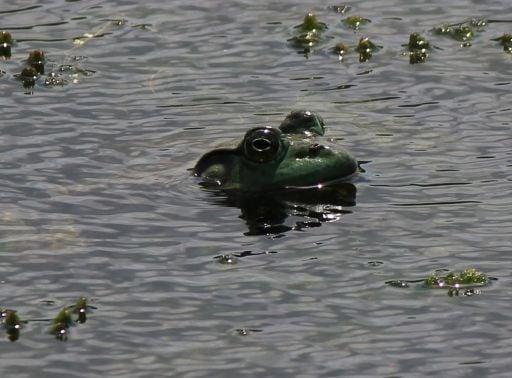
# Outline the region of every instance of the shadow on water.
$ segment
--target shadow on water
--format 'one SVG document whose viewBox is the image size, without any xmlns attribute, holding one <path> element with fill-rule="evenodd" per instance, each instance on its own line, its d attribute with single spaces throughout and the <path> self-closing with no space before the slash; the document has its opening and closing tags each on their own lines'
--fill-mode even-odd
<svg viewBox="0 0 512 378">
<path fill-rule="evenodd" d="M 240 208 L 241 212 L 240 218 L 246 222 L 248 230 L 244 235 L 278 235 L 293 230 L 299 231 L 314 227 L 320 227 L 323 222 L 338 221 L 342 215 L 352 213 L 345 208 L 355 206 L 357 190 L 355 184 L 344 182 L 332 183 L 327 186 L 300 188 L 289 188 L 277 191 L 251 193 L 236 191 L 214 191 L 215 202 L 224 206 Z M 290 225 L 285 222 L 290 217 L 296 217 L 305 218 L 305 220 L 295 221 Z"/>
</svg>

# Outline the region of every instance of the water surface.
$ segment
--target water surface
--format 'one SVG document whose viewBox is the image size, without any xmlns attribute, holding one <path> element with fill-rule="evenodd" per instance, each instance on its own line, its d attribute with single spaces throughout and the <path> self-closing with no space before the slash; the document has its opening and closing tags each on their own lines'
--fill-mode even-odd
<svg viewBox="0 0 512 378">
<path fill-rule="evenodd" d="M 85 323 L 73 328 L 66 343 L 47 335 L 48 321 L 28 321 L 17 342 L 2 341 L 1 376 L 32 377 L 138 377 L 161 376 L 206 377 L 475 376 L 508 377 L 512 350 L 511 253 L 512 216 L 511 57 L 492 39 L 511 31 L 511 23 L 489 23 L 469 47 L 431 33 L 432 27 L 473 17 L 512 20 L 512 6 L 505 1 L 411 1 L 399 0 L 354 2 L 349 14 L 365 16 L 373 21 L 356 32 L 342 27 L 342 16 L 328 9 L 330 2 L 178 1 L 54 1 L 51 5 L 17 0 L 0 5 L 0 29 L 10 31 L 17 41 L 10 60 L 0 62 L 5 75 L 0 78 L 2 119 L 0 126 L 0 307 L 14 308 L 24 320 L 50 318 L 82 294 L 96 307 Z M 241 137 L 249 127 L 278 124 L 291 109 L 306 108 L 319 112 L 328 124 L 327 135 L 355 154 L 367 170 L 354 181 L 357 193 L 355 206 L 343 206 L 328 219 L 315 218 L 314 208 L 286 207 L 281 228 L 269 234 L 252 232 L 240 208 L 199 187 L 188 170 L 203 153 L 225 141 Z M 443 290 L 397 289 L 384 283 L 394 279 L 418 280 L 438 269 L 460 270 L 472 266 L 498 279 L 476 296 L 449 297 Z M 30 50 L 44 49 L 49 73 L 66 63 L 80 70 L 66 73 L 67 85 L 46 88 L 41 79 L 29 95 L 15 78 Z M 306 12 L 312 10 L 329 25 L 328 38 L 306 58 L 287 43 Z M 353 54 L 341 63 L 329 50 L 338 40 L 354 45 L 362 35 L 371 37 L 382 49 L 368 62 L 360 64 Z M 403 46 L 413 30 L 424 34 L 436 47 L 425 64 L 410 65 Z M 239 254 L 237 265 L 221 265 L 214 257 L 225 254 Z"/>
</svg>

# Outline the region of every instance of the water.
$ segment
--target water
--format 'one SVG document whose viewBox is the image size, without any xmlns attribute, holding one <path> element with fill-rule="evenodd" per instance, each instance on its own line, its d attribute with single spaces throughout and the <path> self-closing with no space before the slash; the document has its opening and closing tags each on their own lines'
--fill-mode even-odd
<svg viewBox="0 0 512 378">
<path fill-rule="evenodd" d="M 16 309 L 25 323 L 18 342 L 1 341 L 0 375 L 22 377 L 170 376 L 191 377 L 332 377 L 509 376 L 512 349 L 511 262 L 512 205 L 511 58 L 491 39 L 511 31 L 511 23 L 490 23 L 469 48 L 429 32 L 435 26 L 472 17 L 511 20 L 512 6 L 507 1 L 409 1 L 401 0 L 353 2 L 350 13 L 372 20 L 357 33 L 340 26 L 341 16 L 327 9 L 331 2 L 177 1 L 55 1 L 50 5 L 15 0 L 0 6 L 0 29 L 9 30 L 17 41 L 11 61 L 0 61 L 1 76 L 0 190 L 0 306 Z M 344 206 L 328 223 L 311 216 L 314 205 L 305 209 L 285 202 L 283 228 L 265 236 L 251 231 L 241 209 L 200 188 L 187 170 L 202 153 L 231 138 L 239 138 L 250 126 L 277 125 L 290 110 L 304 107 L 321 113 L 328 126 L 327 134 L 354 153 L 367 170 L 353 183 L 357 189 L 356 206 Z M 497 279 L 478 295 L 449 297 L 444 290 L 426 290 L 415 284 L 404 290 L 386 285 L 387 280 L 420 280 L 437 269 L 460 270 L 473 266 Z M 29 95 L 15 78 L 29 51 L 38 48 L 47 52 L 47 72 L 65 63 L 81 69 L 62 73 L 69 83 L 47 88 L 40 81 Z M 286 42 L 309 9 L 330 26 L 327 35 L 336 37 L 315 49 L 307 60 Z M 72 328 L 67 343 L 48 335 L 49 318 L 84 294 L 95 308 L 85 323 Z M 368 63 L 359 63 L 355 54 L 340 64 L 328 49 L 338 40 L 353 45 L 364 34 L 383 47 Z M 425 64 L 410 65 L 402 47 L 413 30 L 422 33 L 437 47 Z M 222 265 L 214 257 L 226 254 L 239 255 L 236 265 Z M 72 44 L 80 36 L 83 44 Z"/>
</svg>

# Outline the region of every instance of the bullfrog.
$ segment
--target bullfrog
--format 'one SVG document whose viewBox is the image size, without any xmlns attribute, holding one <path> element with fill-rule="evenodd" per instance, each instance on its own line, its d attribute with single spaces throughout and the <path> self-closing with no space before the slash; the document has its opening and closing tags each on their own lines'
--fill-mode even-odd
<svg viewBox="0 0 512 378">
<path fill-rule="evenodd" d="M 323 137 L 325 130 L 325 124 L 322 118 L 316 113 L 304 110 L 290 112 L 278 128 L 270 127 L 256 127 L 248 130 L 240 143 L 234 148 L 219 148 L 204 154 L 198 161 L 193 169 L 194 175 L 202 178 L 204 186 L 225 189 L 232 189 L 253 192 L 271 189 L 276 189 L 321 186 L 331 181 L 350 177 L 358 171 L 358 163 L 350 153 L 342 149 L 334 149 L 324 144 L 320 144 L 317 139 Z"/>
</svg>

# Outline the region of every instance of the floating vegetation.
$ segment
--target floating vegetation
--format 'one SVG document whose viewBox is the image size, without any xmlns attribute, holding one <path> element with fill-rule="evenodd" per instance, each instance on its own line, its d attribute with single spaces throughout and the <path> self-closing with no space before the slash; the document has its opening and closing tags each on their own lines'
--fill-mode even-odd
<svg viewBox="0 0 512 378">
<path fill-rule="evenodd" d="M 71 313 L 68 308 L 63 308 L 57 315 L 53 320 L 52 324 L 50 328 L 50 333 L 55 335 L 57 339 L 62 341 L 66 341 L 68 337 L 68 333 L 69 329 L 73 324 Z"/>
<path fill-rule="evenodd" d="M 410 34 L 409 41 L 407 45 L 409 51 L 420 50 L 428 50 L 432 47 L 430 47 L 430 43 L 422 36 L 418 33 L 415 32 Z"/>
<path fill-rule="evenodd" d="M 339 14 L 344 14 L 348 12 L 351 8 L 350 6 L 346 5 L 332 5 L 327 8 Z"/>
<path fill-rule="evenodd" d="M 87 313 L 90 306 L 88 306 L 87 298 L 83 296 L 82 296 L 77 299 L 76 303 L 72 306 L 71 306 L 73 313 L 77 315 L 78 319 L 76 320 L 80 323 L 85 323 L 86 321 Z"/>
<path fill-rule="evenodd" d="M 44 52 L 41 50 L 35 50 L 31 52 L 30 52 L 28 57 L 27 60 L 27 64 L 38 72 L 38 74 L 44 74 L 45 71 L 44 66 L 46 61 Z"/>
<path fill-rule="evenodd" d="M 296 26 L 301 32 L 310 32 L 312 31 L 321 32 L 327 29 L 327 24 L 326 24 L 322 22 L 318 21 L 317 17 L 312 13 L 307 13 L 304 18 L 303 23 Z"/>
<path fill-rule="evenodd" d="M 226 265 L 233 265 L 237 263 L 237 259 L 235 256 L 228 254 L 224 255 L 221 255 L 213 257 L 217 260 L 218 263 Z"/>
<path fill-rule="evenodd" d="M 27 319 L 21 321 L 15 310 L 5 309 L 0 311 L 0 322 L 4 328 L 10 341 L 16 341 L 19 337 L 21 328 L 23 323 L 36 322 L 52 322 L 48 332 L 54 335 L 58 340 L 67 341 L 70 327 L 76 323 L 86 323 L 86 315 L 90 309 L 95 309 L 95 307 L 88 305 L 87 297 L 81 296 L 77 300 L 74 305 L 68 306 L 61 309 L 54 319 L 49 318 Z M 54 304 L 54 301 L 44 301 L 46 304 L 50 305 Z M 76 319 L 73 319 L 73 314 L 76 315 Z"/>
<path fill-rule="evenodd" d="M 386 284 L 392 287 L 399 288 L 409 288 L 409 281 L 401 280 L 390 280 L 392 281 L 387 281 Z"/>
<path fill-rule="evenodd" d="M 355 50 L 359 53 L 359 62 L 365 62 L 371 59 L 371 58 L 373 54 L 378 48 L 379 47 L 372 42 L 371 42 L 368 37 L 364 37 L 360 39 L 358 44 Z"/>
<path fill-rule="evenodd" d="M 287 41 L 307 58 L 315 46 L 320 45 L 323 41 L 337 37 L 332 33 L 322 33 L 329 28 L 325 23 L 319 21 L 313 13 L 308 13 L 304 18 L 303 22 L 295 27 L 299 31 Z M 434 34 L 448 37 L 460 42 L 460 47 L 469 47 L 474 39 L 479 33 L 484 31 L 488 23 L 501 21 L 492 20 L 488 21 L 478 16 L 459 23 L 443 24 L 433 29 Z M 347 54 L 354 50 L 359 53 L 359 62 L 366 62 L 371 59 L 373 54 L 381 47 L 374 44 L 367 38 L 361 38 L 357 46 L 338 43 L 329 49 L 337 57 L 339 62 L 345 61 Z M 410 34 L 409 41 L 406 45 L 407 51 L 402 55 L 408 55 L 410 64 L 426 63 L 434 47 L 422 34 L 415 32 Z M 346 27 L 356 31 L 366 24 L 371 23 L 370 19 L 355 15 L 348 16 L 342 20 L 342 24 Z M 506 52 L 512 53 L 512 39 L 511 34 L 504 34 L 503 36 L 493 39 L 501 44 Z M 344 5 L 330 5 L 327 9 L 338 14 L 345 14 L 350 10 L 350 6 Z"/>
<path fill-rule="evenodd" d="M 24 68 L 21 72 L 18 77 L 22 82 L 23 87 L 26 89 L 30 89 L 34 87 L 36 81 L 39 76 L 39 75 L 36 69 L 30 66 Z"/>
<path fill-rule="evenodd" d="M 371 20 L 358 16 L 350 16 L 343 20 L 343 23 L 349 28 L 354 30 L 358 30 L 360 26 L 364 25 L 371 22 Z"/>
<path fill-rule="evenodd" d="M 320 42 L 321 35 L 323 31 L 327 30 L 327 25 L 324 23 L 319 21 L 314 14 L 308 13 L 304 18 L 303 22 L 295 27 L 300 33 L 293 37 L 288 40 L 294 47 L 302 49 L 305 56 L 308 57 L 312 47 Z"/>
<path fill-rule="evenodd" d="M 380 47 L 376 45 L 367 37 L 362 37 L 358 43 L 356 47 L 352 47 L 353 51 L 357 52 L 359 55 L 359 63 L 367 62 Z M 340 62 L 344 61 L 345 57 L 351 50 L 351 47 L 343 43 L 338 43 L 332 48 L 332 52 L 337 55 Z"/>
<path fill-rule="evenodd" d="M 6 309 L 1 311 L 1 315 L 2 323 L 6 332 L 7 336 L 10 341 L 14 341 L 18 340 L 20 332 L 21 326 L 21 321 L 17 314 L 15 310 Z"/>
<path fill-rule="evenodd" d="M 12 35 L 9 32 L 5 31 L 1 31 L 0 34 L 0 57 L 4 58 L 5 59 L 9 59 L 11 56 L 11 52 L 13 41 Z"/>
<path fill-rule="evenodd" d="M 491 39 L 494 41 L 498 41 L 501 46 L 503 46 L 504 51 L 510 53 L 512 53 L 512 34 L 503 34 L 503 35 L 497 38 Z"/>
<path fill-rule="evenodd" d="M 80 68 L 76 62 L 82 58 L 72 54 L 74 50 L 81 47 L 92 39 L 106 36 L 112 33 L 115 28 L 121 27 L 127 24 L 127 19 L 106 19 L 98 28 L 73 39 L 73 45 L 70 50 L 66 53 L 59 64 L 54 66 L 45 77 L 46 53 L 40 50 L 35 50 L 30 53 L 26 62 L 27 67 L 21 73 L 14 76 L 20 79 L 24 88 L 27 89 L 26 94 L 33 94 L 32 90 L 36 84 L 39 75 L 44 77 L 44 85 L 48 87 L 63 86 L 69 83 L 77 83 L 82 77 L 89 76 L 95 71 Z M 11 51 L 14 41 L 10 33 L 6 31 L 0 31 L 0 58 L 8 59 L 11 58 Z M 133 28 L 143 29 L 148 27 L 150 24 L 133 25 Z M 4 75 L 4 71 L 0 70 L 0 77 Z M 327 26 L 324 24 L 320 23 L 322 28 Z M 34 75 L 32 70 L 34 70 L 38 73 Z"/>
<path fill-rule="evenodd" d="M 245 328 L 236 329 L 237 334 L 241 336 L 246 336 L 252 333 L 256 333 L 261 332 L 263 331 L 260 329 L 251 329 L 247 328 L 243 327 Z"/>
<path fill-rule="evenodd" d="M 485 273 L 480 272 L 473 268 L 469 268 L 461 272 L 455 272 L 437 271 L 424 279 L 418 280 L 393 280 L 385 282 L 388 285 L 397 288 L 409 288 L 411 283 L 421 284 L 421 287 L 429 289 L 446 289 L 449 296 L 470 296 L 480 294 L 480 288 L 488 285 L 490 281 L 495 279 L 487 276 Z"/>
<path fill-rule="evenodd" d="M 472 269 L 467 269 L 461 272 L 451 272 L 444 276 L 440 276 L 438 273 L 434 273 L 425 279 L 424 283 L 427 288 L 437 288 L 454 287 L 458 288 L 464 285 L 479 286 L 483 286 L 489 284 L 489 278 L 484 273 L 480 272 L 475 269 L 471 268 Z"/>
<path fill-rule="evenodd" d="M 428 57 L 428 53 L 431 49 L 430 44 L 425 38 L 418 33 L 415 32 L 410 34 L 409 41 L 407 45 L 408 52 L 410 64 L 424 63 Z"/>
<path fill-rule="evenodd" d="M 476 32 L 480 32 L 487 24 L 487 20 L 480 18 L 475 18 L 464 22 L 453 24 L 444 25 L 434 28 L 434 32 L 440 35 L 446 35 L 457 41 L 461 42 L 461 47 L 470 47 Z"/>
<path fill-rule="evenodd" d="M 307 52 L 310 52 L 311 48 L 312 47 L 320 41 L 320 36 L 318 32 L 316 31 L 308 31 L 308 32 L 295 36 L 288 40 L 294 47 L 307 49 Z"/>
<path fill-rule="evenodd" d="M 338 60 L 342 62 L 346 54 L 349 50 L 348 46 L 343 43 L 337 43 L 332 49 L 334 53 L 338 55 Z"/>
</svg>

